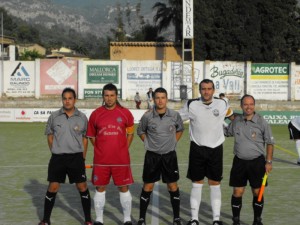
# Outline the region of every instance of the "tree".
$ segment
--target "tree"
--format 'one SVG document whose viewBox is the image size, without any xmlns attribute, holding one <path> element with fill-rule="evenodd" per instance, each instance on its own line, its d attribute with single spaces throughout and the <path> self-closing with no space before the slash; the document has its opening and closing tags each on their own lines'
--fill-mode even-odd
<svg viewBox="0 0 300 225">
<path fill-rule="evenodd" d="M 262 16 L 262 28 L 261 32 L 262 44 L 262 53 L 263 57 L 266 61 L 277 62 L 287 62 L 297 60 L 299 61 L 300 35 L 299 24 L 297 21 L 297 17 L 299 17 L 299 7 L 297 7 L 297 1 L 289 0 L 284 1 L 284 5 L 282 2 L 283 1 L 275 0 L 260 3 L 257 8 Z"/>
<path fill-rule="evenodd" d="M 4 35 L 9 36 L 14 36 L 13 33 L 14 29 L 16 29 L 17 25 L 8 14 L 6 10 L 4 8 L 0 7 L 0 15 L 2 12 L 3 16 L 3 31 Z"/>
<path fill-rule="evenodd" d="M 151 25 L 147 20 L 146 22 L 141 14 L 141 0 L 133 7 L 127 2 L 125 7 L 122 7 L 119 2 L 116 6 L 116 28 L 112 28 L 111 31 L 113 33 L 113 37 L 110 39 L 115 39 L 115 41 L 141 41 L 139 42 L 146 41 L 162 41 L 165 39 L 157 34 L 159 34 L 159 29 L 156 25 Z M 135 9 L 135 14 L 131 15 L 132 9 Z M 125 14 L 123 19 L 123 10 Z"/>
<path fill-rule="evenodd" d="M 18 58 L 18 60 L 30 61 L 34 61 L 36 59 L 40 58 L 44 58 L 43 55 L 39 54 L 37 51 L 37 50 L 27 50 L 23 52 L 23 54 L 22 52 Z"/>
<path fill-rule="evenodd" d="M 169 0 L 169 5 L 168 7 L 165 3 L 157 2 L 153 7 L 153 9 L 156 10 L 156 14 L 153 19 L 158 28 L 159 32 L 160 32 L 169 28 L 171 26 L 169 25 L 174 25 L 175 29 L 175 42 L 181 42 L 182 40 L 182 0 Z"/>
<path fill-rule="evenodd" d="M 159 35 L 159 31 L 158 27 L 151 25 L 148 23 L 144 24 L 140 30 L 137 30 L 132 33 L 132 37 L 127 40 L 132 41 L 146 41 L 148 42 L 153 41 L 160 42 L 165 41 L 164 37 L 160 36 Z"/>
<path fill-rule="evenodd" d="M 299 7 L 296 0 L 266 0 L 262 1 L 258 0 L 249 1 L 245 0 L 228 0 L 224 1 L 212 0 L 200 0 L 194 2 L 194 14 L 195 54 L 195 60 L 233 60 L 244 61 L 248 60 L 256 62 L 289 62 L 293 61 L 300 62 L 300 54 L 299 50 L 300 42 L 299 17 Z"/>
<path fill-rule="evenodd" d="M 145 23 L 144 18 L 145 17 L 141 15 L 141 0 L 139 0 L 138 4 L 137 2 L 135 9 L 136 7 L 136 15 L 138 19 L 139 23 L 139 24 L 143 26 Z"/>
<path fill-rule="evenodd" d="M 18 25 L 16 35 L 18 40 L 22 40 L 23 43 L 40 43 L 39 32 L 37 29 L 27 25 L 28 24 L 20 24 L 22 25 Z"/>
<path fill-rule="evenodd" d="M 88 55 L 88 51 L 85 45 L 85 43 L 81 42 L 75 42 L 71 45 L 71 49 L 75 51 L 75 53 L 80 54 L 86 56 Z"/>
<path fill-rule="evenodd" d="M 124 28 L 123 15 L 120 3 L 118 3 L 117 6 L 117 17 L 116 19 L 117 27 L 116 29 L 112 28 L 111 31 L 114 35 L 115 36 L 115 40 L 119 42 L 122 42 L 127 40 L 126 37 L 126 33 Z M 128 17 L 128 12 L 127 15 Z M 129 15 L 130 17 L 130 14 Z"/>
</svg>

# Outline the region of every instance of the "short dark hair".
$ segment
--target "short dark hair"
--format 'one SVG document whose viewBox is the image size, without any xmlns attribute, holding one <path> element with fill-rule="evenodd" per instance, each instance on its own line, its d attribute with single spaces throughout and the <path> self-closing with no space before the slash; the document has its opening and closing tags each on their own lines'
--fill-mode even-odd
<svg viewBox="0 0 300 225">
<path fill-rule="evenodd" d="M 102 95 L 103 98 L 104 96 L 104 91 L 107 90 L 111 91 L 115 91 L 116 95 L 118 95 L 118 91 L 116 86 L 114 84 L 110 83 L 106 84 L 103 88 Z"/>
<path fill-rule="evenodd" d="M 117 87 L 113 84 L 111 83 L 106 84 L 103 88 L 102 92 L 102 96 L 104 99 L 104 94 L 105 90 L 114 91 L 115 91 L 115 93 L 118 97 L 118 91 Z M 121 107 L 123 106 L 119 103 L 118 99 L 116 102 L 118 106 L 119 105 Z M 102 105 L 105 105 L 105 102 L 103 101 Z"/>
<path fill-rule="evenodd" d="M 154 99 L 157 92 L 158 93 L 165 93 L 167 98 L 168 95 L 166 89 L 162 88 L 164 87 L 158 87 L 160 88 L 156 88 L 154 92 Z"/>
<path fill-rule="evenodd" d="M 200 82 L 199 86 L 199 90 L 201 90 L 201 87 L 202 83 L 208 83 L 206 84 L 211 83 L 212 83 L 213 90 L 214 88 L 215 90 L 214 82 L 212 80 L 208 79 L 204 79 Z"/>
<path fill-rule="evenodd" d="M 241 98 L 240 103 L 241 107 L 243 103 L 243 100 L 247 97 L 249 97 L 253 99 L 254 103 L 255 106 L 255 99 L 252 95 L 246 94 Z"/>
<path fill-rule="evenodd" d="M 69 87 L 65 88 L 64 88 L 61 95 L 62 99 L 63 97 L 66 92 L 69 92 L 73 94 L 74 99 L 76 99 L 76 94 L 75 90 Z"/>
<path fill-rule="evenodd" d="M 225 94 L 224 93 L 220 93 L 219 95 L 220 99 L 221 97 L 225 97 Z"/>
</svg>

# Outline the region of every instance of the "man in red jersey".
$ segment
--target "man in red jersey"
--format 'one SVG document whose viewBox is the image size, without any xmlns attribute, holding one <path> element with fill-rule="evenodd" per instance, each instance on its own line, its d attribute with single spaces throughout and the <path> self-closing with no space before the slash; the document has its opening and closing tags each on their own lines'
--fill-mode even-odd
<svg viewBox="0 0 300 225">
<path fill-rule="evenodd" d="M 120 201 L 123 209 L 124 219 L 124 225 L 131 225 L 131 213 L 132 197 L 128 186 L 133 183 L 133 179 L 130 164 L 129 147 L 133 139 L 134 129 L 134 118 L 130 111 L 120 105 L 117 99 L 118 91 L 116 86 L 110 83 L 104 86 L 102 94 L 103 98 L 103 105 L 92 112 L 88 122 L 87 137 L 89 137 L 94 147 L 94 154 L 92 178 L 93 185 L 96 186 L 96 192 L 94 198 L 94 203 L 96 215 L 96 219 L 93 225 L 103 225 L 103 215 L 105 200 L 106 186 L 109 184 L 111 176 L 119 190 L 120 196 Z"/>
</svg>

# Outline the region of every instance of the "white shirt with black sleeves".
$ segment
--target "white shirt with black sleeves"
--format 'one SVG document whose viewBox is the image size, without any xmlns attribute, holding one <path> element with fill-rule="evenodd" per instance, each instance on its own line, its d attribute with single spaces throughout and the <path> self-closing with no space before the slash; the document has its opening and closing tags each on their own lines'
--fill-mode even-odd
<svg viewBox="0 0 300 225">
<path fill-rule="evenodd" d="M 184 106 L 179 112 L 181 116 L 184 121 L 190 120 L 189 133 L 190 131 L 190 140 L 194 142 L 200 146 L 205 146 L 210 148 L 214 148 L 222 144 L 225 139 L 223 131 L 223 122 L 229 107 L 226 101 L 219 99 L 214 98 L 210 104 L 205 104 L 200 97 L 199 99 L 194 99 L 188 100 Z"/>
</svg>

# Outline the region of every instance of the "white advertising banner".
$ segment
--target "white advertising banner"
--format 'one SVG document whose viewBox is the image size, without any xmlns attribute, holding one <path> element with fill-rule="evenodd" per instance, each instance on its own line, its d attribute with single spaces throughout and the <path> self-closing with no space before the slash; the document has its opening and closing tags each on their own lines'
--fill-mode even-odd
<svg viewBox="0 0 300 225">
<path fill-rule="evenodd" d="M 294 67 L 295 69 L 293 80 L 294 84 L 295 96 L 294 95 L 295 99 L 296 100 L 300 100 L 300 67 L 299 65 Z"/>
<path fill-rule="evenodd" d="M 123 78 L 124 82 L 123 85 L 124 89 L 124 93 L 127 99 L 133 99 L 136 92 L 140 93 L 141 98 L 145 100 L 147 91 L 151 88 L 154 90 L 162 85 L 162 61 L 129 61 L 125 60 L 127 61 L 123 61 Z"/>
<path fill-rule="evenodd" d="M 72 59 L 43 59 L 39 61 L 40 63 L 39 71 L 40 73 L 40 91 L 41 95 L 60 95 L 63 89 L 67 87 L 72 87 L 77 93 L 78 79 L 78 60 Z"/>
<path fill-rule="evenodd" d="M 3 122 L 13 121 L 14 119 L 14 113 L 13 115 L 14 111 L 13 110 L 6 108 L 1 108 L 0 111 L 0 121 Z"/>
<path fill-rule="evenodd" d="M 14 116 L 14 121 L 17 122 L 33 122 L 33 114 L 34 110 L 33 109 L 23 108 L 17 108 L 13 109 L 14 113 L 13 112 Z"/>
<path fill-rule="evenodd" d="M 3 86 L 3 79 L 4 81 L 3 76 L 4 78 L 3 72 L 3 68 L 2 70 L 3 66 L 3 61 L 1 61 L 0 66 L 0 95 L 1 97 L 4 92 L 3 88 L 4 84 Z"/>
<path fill-rule="evenodd" d="M 288 90 L 289 68 L 289 64 L 285 63 L 280 64 L 266 63 L 252 63 L 251 68 L 250 85 L 248 85 L 251 93 L 256 99 L 273 100 L 288 100 Z"/>
<path fill-rule="evenodd" d="M 48 118 L 52 112 L 58 110 L 53 108 L 26 108 L 22 109 L 10 108 L 6 108 L 4 109 L 0 109 L 0 122 L 47 122 Z M 259 113 L 266 119 L 269 124 L 286 125 L 290 122 L 290 120 L 299 115 L 300 117 L 299 112 L 293 111 L 260 111 Z M 147 110 L 129 109 L 133 115 L 135 124 L 138 124 L 140 120 L 143 115 Z M 89 118 L 94 109 L 79 109 Z"/>
<path fill-rule="evenodd" d="M 211 62 L 205 64 L 206 68 L 207 66 L 209 67 L 208 76 L 204 77 L 214 81 L 216 93 L 215 91 L 216 96 L 220 93 L 225 93 L 226 95 L 239 96 L 243 95 L 244 86 L 245 72 L 245 63 L 241 62 L 229 61 L 221 62 L 223 61 L 209 61 Z"/>
<path fill-rule="evenodd" d="M 183 0 L 183 38 L 186 39 L 191 39 L 194 37 L 193 18 L 193 0 Z"/>
<path fill-rule="evenodd" d="M 4 93 L 9 97 L 34 97 L 35 95 L 35 62 L 29 61 L 31 62 L 23 61 L 12 61 L 14 62 L 6 61 L 8 62 L 4 62 Z"/>
<path fill-rule="evenodd" d="M 54 110 L 55 111 L 59 109 L 57 108 L 19 108 L 21 109 L 15 108 L 0 108 L 0 122 L 47 122 L 48 118 Z M 130 110 L 134 117 L 134 123 L 138 124 L 142 116 L 146 111 L 147 110 L 138 110 L 130 109 Z M 78 109 L 87 115 L 88 119 L 89 118 L 94 109 Z"/>
</svg>

